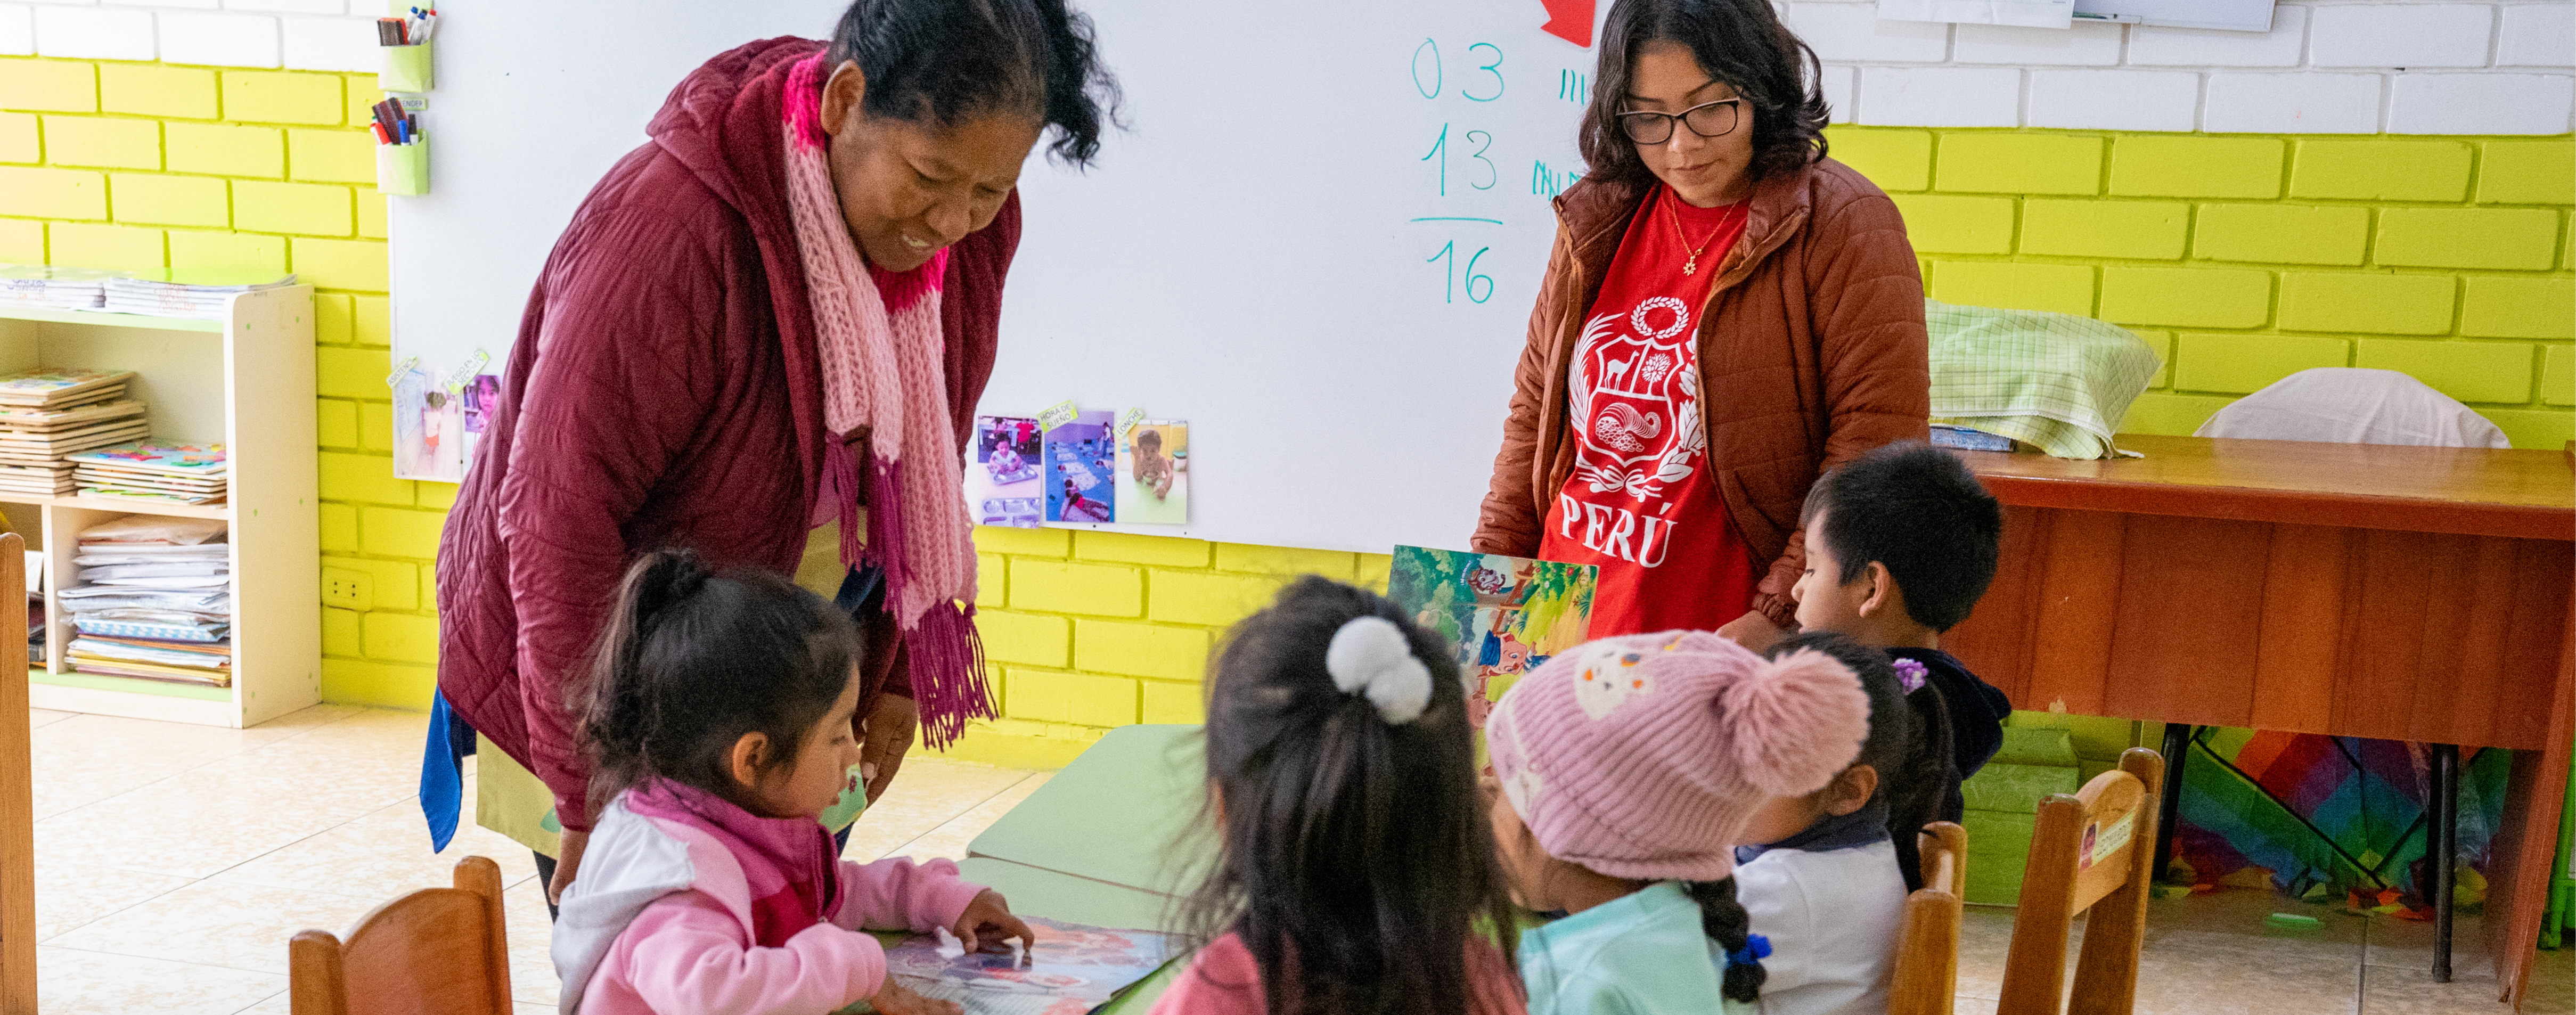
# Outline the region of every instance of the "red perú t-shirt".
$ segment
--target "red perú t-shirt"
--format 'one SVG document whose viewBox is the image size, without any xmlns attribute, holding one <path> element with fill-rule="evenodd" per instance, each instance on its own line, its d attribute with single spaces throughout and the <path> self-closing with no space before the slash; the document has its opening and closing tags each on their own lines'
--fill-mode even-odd
<svg viewBox="0 0 2576 1015">
<path fill-rule="evenodd" d="M 1660 186 L 1623 236 L 1569 368 L 1570 423 L 1577 457 L 1573 471 L 1548 514 L 1539 556 L 1545 560 L 1596 564 L 1601 569 L 1588 632 L 1593 638 L 1680 628 L 1714 630 L 1748 610 L 1755 582 L 1750 554 L 1736 533 L 1706 462 L 1696 320 L 1726 254 L 1744 230 L 1746 205 L 1695 208 Z M 1696 250 L 1696 271 L 1685 274 Z"/>
</svg>

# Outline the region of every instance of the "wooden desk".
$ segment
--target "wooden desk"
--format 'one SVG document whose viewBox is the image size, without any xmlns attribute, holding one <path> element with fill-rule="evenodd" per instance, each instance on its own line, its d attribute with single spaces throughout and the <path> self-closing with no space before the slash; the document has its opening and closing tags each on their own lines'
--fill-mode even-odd
<svg viewBox="0 0 2576 1015">
<path fill-rule="evenodd" d="M 2026 454 L 1961 453 L 2007 509 L 2002 554 L 1994 585 L 1969 620 L 1945 636 L 1945 645 L 2023 709 L 2514 749 L 2504 822 L 2495 838 L 2487 925 L 2503 994 L 2518 1005 L 2540 926 L 2576 715 L 2576 615 L 2571 615 L 2571 576 L 2576 570 L 2576 480 L 2566 453 L 2137 436 L 2120 440 L 2145 458 L 2077 462 Z"/>
</svg>

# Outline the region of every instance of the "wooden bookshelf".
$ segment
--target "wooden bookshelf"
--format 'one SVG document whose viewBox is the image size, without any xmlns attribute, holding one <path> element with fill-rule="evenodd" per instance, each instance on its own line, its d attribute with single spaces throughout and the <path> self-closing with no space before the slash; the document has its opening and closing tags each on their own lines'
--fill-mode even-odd
<svg viewBox="0 0 2576 1015">
<path fill-rule="evenodd" d="M 0 374 L 40 366 L 135 370 L 129 395 L 147 403 L 154 437 L 226 445 L 231 496 L 223 505 L 192 505 L 111 498 L 0 493 L 0 514 L 45 557 L 46 665 L 30 667 L 28 701 L 34 707 L 240 728 L 317 703 L 320 668 L 320 614 L 314 316 L 311 287 L 293 286 L 236 295 L 222 321 L 0 307 Z M 224 688 L 71 672 L 66 649 L 73 631 L 55 596 L 60 576 L 74 575 L 79 533 L 90 526 L 126 514 L 222 519 L 230 522 L 234 658 L 232 687 Z"/>
</svg>

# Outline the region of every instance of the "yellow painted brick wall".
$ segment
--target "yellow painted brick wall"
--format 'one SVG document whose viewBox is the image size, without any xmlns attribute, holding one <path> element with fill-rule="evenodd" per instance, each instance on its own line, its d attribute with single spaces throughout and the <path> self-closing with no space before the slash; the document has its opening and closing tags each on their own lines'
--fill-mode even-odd
<svg viewBox="0 0 2576 1015">
<path fill-rule="evenodd" d="M 2301 369 L 2341 366 L 2398 369 L 2468 404 L 2498 424 L 2520 448 L 2557 448 L 2576 430 L 2576 272 L 2571 272 L 2570 205 L 2576 202 L 2576 138 L 2344 137 L 1838 127 L 1828 131 L 1832 153 L 1889 191 L 1903 212 L 1932 297 L 1946 302 L 2046 310 L 2096 317 L 2127 326 L 2164 351 L 2169 367 L 2134 405 L 2122 430 L 2187 435 L 2220 406 Z"/>
<path fill-rule="evenodd" d="M 326 578 L 355 586 L 364 609 L 324 607 L 324 699 L 424 709 L 434 683 L 436 636 L 431 560 L 454 486 L 392 479 L 384 199 L 374 191 L 372 146 L 364 110 L 381 98 L 372 75 L 223 69 L 126 62 L 0 57 L 0 260 L 126 269 L 208 267 L 291 270 L 317 287 L 321 532 Z"/>
<path fill-rule="evenodd" d="M 1133 723 L 1197 723 L 1202 714 L 1202 676 L 1225 628 L 1264 604 L 1283 583 L 1300 574 L 1318 574 L 1384 591 L 1390 561 L 1386 555 L 1292 549 L 1105 532 L 979 528 L 975 535 L 981 558 L 979 622 L 1003 718 L 973 727 L 951 756 L 1015 766 L 1052 767 L 1062 764 L 1111 727 Z"/>
</svg>

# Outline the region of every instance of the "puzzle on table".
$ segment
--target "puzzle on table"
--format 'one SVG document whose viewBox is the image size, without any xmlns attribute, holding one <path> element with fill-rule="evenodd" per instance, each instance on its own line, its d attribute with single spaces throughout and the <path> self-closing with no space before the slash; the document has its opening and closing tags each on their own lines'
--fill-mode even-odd
<svg viewBox="0 0 2576 1015">
<path fill-rule="evenodd" d="M 968 1015 L 1079 1015 L 1109 1001 L 1155 972 L 1170 957 L 1171 945 L 1166 935 L 1065 923 L 1037 917 L 1023 917 L 1038 936 L 1025 965 L 1017 941 L 1009 952 L 965 953 L 956 938 L 943 933 L 912 936 L 886 948 L 887 973 L 925 997 L 958 1002 Z"/>
<path fill-rule="evenodd" d="M 1586 640 L 1598 567 L 1499 555 L 1399 546 L 1394 549 L 1388 596 L 1413 617 L 1414 623 L 1449 643 L 1469 687 L 1468 704 L 1471 722 L 1480 729 L 1488 708 L 1525 672 Z"/>
<path fill-rule="evenodd" d="M 978 416 L 974 438 L 965 468 L 965 497 L 977 524 L 1031 528 L 1040 526 L 1042 497 L 1039 480 L 1043 472 L 1040 424 L 1033 418 L 1003 416 Z"/>
</svg>

